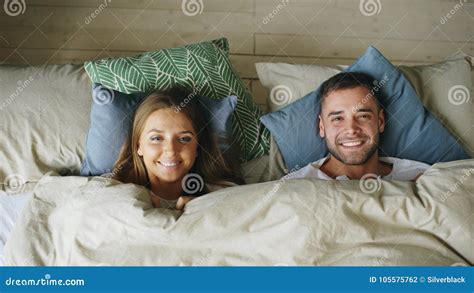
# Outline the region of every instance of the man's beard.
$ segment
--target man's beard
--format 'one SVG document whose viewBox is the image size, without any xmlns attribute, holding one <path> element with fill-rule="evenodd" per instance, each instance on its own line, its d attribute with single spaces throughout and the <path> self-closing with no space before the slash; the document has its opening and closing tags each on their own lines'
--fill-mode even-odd
<svg viewBox="0 0 474 293">
<path fill-rule="evenodd" d="M 330 143 L 326 136 L 325 140 L 326 144 L 331 155 L 335 157 L 339 161 L 347 165 L 362 165 L 366 163 L 376 152 L 378 147 L 379 139 L 379 133 L 377 133 L 372 144 L 369 149 L 361 150 L 361 152 L 351 156 L 348 156 L 343 153 L 338 151 L 337 144 Z"/>
</svg>

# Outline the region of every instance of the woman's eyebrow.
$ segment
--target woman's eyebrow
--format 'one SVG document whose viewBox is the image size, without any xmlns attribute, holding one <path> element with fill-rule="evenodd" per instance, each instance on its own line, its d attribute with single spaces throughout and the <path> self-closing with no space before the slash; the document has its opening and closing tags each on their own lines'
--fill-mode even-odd
<svg viewBox="0 0 474 293">
<path fill-rule="evenodd" d="M 159 133 L 164 131 L 160 130 L 153 128 L 154 129 L 150 129 L 147 133 L 155 132 L 159 132 Z"/>
<path fill-rule="evenodd" d="M 189 130 L 184 130 L 177 133 L 180 134 L 186 134 L 188 133 L 194 135 L 195 133 L 193 131 Z M 159 130 L 159 129 L 154 128 L 150 130 L 146 133 L 156 132 L 158 133 L 162 133 L 164 132 L 163 130 Z"/>
<path fill-rule="evenodd" d="M 194 135 L 195 133 L 193 131 L 189 130 L 185 130 L 178 133 L 181 134 L 187 134 L 188 133 Z"/>
</svg>

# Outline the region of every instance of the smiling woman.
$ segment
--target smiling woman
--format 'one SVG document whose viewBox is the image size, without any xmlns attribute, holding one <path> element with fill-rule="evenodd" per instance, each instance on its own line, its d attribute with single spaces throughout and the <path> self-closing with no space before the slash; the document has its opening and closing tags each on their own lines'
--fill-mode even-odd
<svg viewBox="0 0 474 293">
<path fill-rule="evenodd" d="M 182 89 L 175 89 L 165 92 L 154 91 L 141 103 L 135 114 L 132 129 L 123 146 L 115 167 L 115 178 L 125 183 L 132 183 L 146 186 L 150 191 L 150 197 L 155 207 L 168 207 L 182 209 L 185 203 L 195 196 L 199 196 L 214 190 L 241 183 L 235 164 L 232 160 L 226 159 L 219 149 L 216 140 L 202 114 L 199 108 L 198 98 L 190 99 L 184 104 L 183 100 L 190 95 Z"/>
</svg>

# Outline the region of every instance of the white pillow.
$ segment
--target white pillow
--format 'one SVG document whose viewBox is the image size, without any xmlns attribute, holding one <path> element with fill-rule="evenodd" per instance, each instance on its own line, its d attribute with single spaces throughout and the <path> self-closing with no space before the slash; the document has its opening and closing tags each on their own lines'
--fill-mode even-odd
<svg viewBox="0 0 474 293">
<path fill-rule="evenodd" d="M 267 98 L 267 106 L 269 111 L 273 112 L 278 110 L 295 101 L 318 88 L 323 82 L 332 76 L 342 71 L 346 66 L 339 65 L 334 67 L 315 65 L 285 64 L 287 63 L 255 63 L 258 76 L 262 85 L 268 89 L 270 94 Z"/>
<path fill-rule="evenodd" d="M 40 179 L 43 174 L 49 171 L 54 171 L 61 174 L 78 174 L 85 151 L 85 137 L 88 129 L 91 104 L 91 83 L 81 65 L 14 66 L 8 65 L 0 65 L 0 138 L 0 189 L 12 193 L 25 191 L 25 187 L 20 184 L 27 182 L 33 183 Z"/>
</svg>

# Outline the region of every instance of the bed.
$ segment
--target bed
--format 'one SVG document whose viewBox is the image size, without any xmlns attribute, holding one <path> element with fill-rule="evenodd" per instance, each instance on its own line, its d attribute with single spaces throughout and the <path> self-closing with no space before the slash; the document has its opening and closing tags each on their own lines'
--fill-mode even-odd
<svg viewBox="0 0 474 293">
<path fill-rule="evenodd" d="M 6 86 L 0 105 L 5 114 L 0 118 L 4 124 L 0 174 L 2 211 L 0 258 L 2 264 L 15 266 L 162 265 L 290 265 L 443 265 L 474 265 L 473 235 L 474 225 L 473 211 L 474 201 L 474 159 L 436 163 L 414 182 L 375 180 L 335 182 L 312 179 L 294 179 L 273 136 L 269 139 L 266 153 L 247 160 L 241 167 L 247 184 L 213 192 L 190 202 L 183 212 L 166 209 L 153 209 L 145 188 L 97 176 L 79 176 L 81 165 L 86 156 L 86 140 L 90 121 L 92 84 L 82 65 L 4 66 L 0 68 L 0 75 Z M 466 125 L 472 130 L 472 118 L 446 112 L 431 98 L 436 95 L 426 93 L 426 83 L 412 84 L 428 109 L 439 114 L 444 126 L 452 133 L 460 133 Z M 468 61 L 461 57 L 457 62 L 418 69 L 438 72 L 440 67 L 457 75 L 453 82 L 472 87 L 472 69 Z M 300 97 L 308 92 L 306 83 L 321 83 L 327 76 L 317 74 L 323 69 L 314 67 L 318 80 L 293 82 L 286 81 L 293 95 Z M 269 75 L 259 72 L 261 81 L 271 89 L 279 83 L 276 72 L 283 66 L 274 63 L 280 68 Z M 461 133 L 460 144 L 472 155 L 472 134 Z M 472 101 L 467 101 L 465 106 L 455 110 L 472 114 Z M 413 75 L 412 82 L 421 76 L 416 70 L 404 69 L 405 76 Z M 281 105 L 271 98 L 270 111 L 277 111 Z M 333 75 L 342 69 L 325 67 L 325 74 Z M 294 67 L 286 70 L 298 70 L 302 68 Z"/>
</svg>

